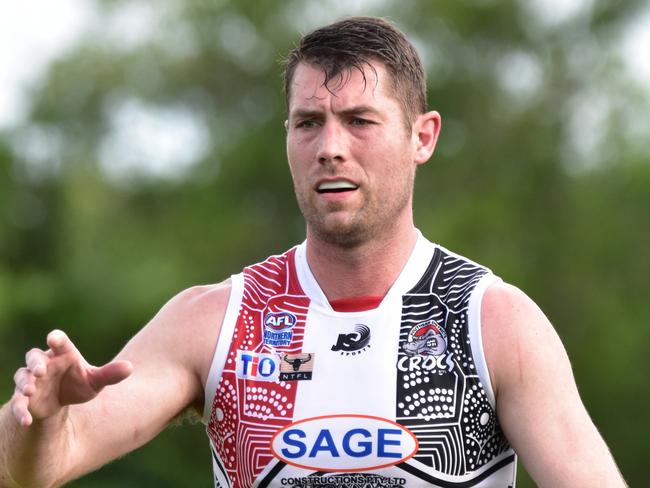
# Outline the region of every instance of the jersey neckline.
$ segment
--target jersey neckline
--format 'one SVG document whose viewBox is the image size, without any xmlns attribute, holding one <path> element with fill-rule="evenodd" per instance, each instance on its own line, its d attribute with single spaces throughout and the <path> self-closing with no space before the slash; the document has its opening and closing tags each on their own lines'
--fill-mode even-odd
<svg viewBox="0 0 650 488">
<path fill-rule="evenodd" d="M 378 307 L 383 299 L 383 296 L 358 296 L 354 297 L 347 297 L 334 300 L 329 300 L 330 305 L 335 312 L 360 312 L 374 309 Z"/>
<path fill-rule="evenodd" d="M 374 313 L 379 313 L 391 299 L 395 295 L 403 295 L 416 284 L 423 271 L 430 262 L 437 246 L 426 239 L 419 230 L 415 228 L 417 235 L 416 242 L 407 261 L 393 284 L 383 298 L 377 303 L 376 307 L 362 311 L 338 311 L 331 305 L 314 276 L 307 261 L 306 252 L 306 240 L 298 245 L 294 254 L 294 261 L 296 273 L 300 286 L 305 294 L 310 298 L 312 305 L 332 314 L 339 315 L 348 315 Z"/>
</svg>

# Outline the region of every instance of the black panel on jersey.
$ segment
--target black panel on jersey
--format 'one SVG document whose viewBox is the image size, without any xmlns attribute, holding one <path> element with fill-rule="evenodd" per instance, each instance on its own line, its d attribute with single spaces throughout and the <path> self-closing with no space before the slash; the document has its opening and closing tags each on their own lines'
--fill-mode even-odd
<svg viewBox="0 0 650 488">
<path fill-rule="evenodd" d="M 408 428 L 419 440 L 419 450 L 413 458 L 422 464 L 449 475 L 464 476 L 480 468 L 500 454 L 509 449 L 477 373 L 468 333 L 468 314 L 469 300 L 476 284 L 489 270 L 463 258 L 437 248 L 426 270 L 416 285 L 403 296 L 397 368 L 396 399 L 396 421 Z"/>
</svg>

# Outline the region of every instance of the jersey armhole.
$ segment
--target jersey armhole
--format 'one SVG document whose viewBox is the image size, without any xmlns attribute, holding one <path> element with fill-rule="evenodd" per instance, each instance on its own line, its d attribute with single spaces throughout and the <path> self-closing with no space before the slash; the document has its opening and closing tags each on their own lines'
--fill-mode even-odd
<svg viewBox="0 0 650 488">
<path fill-rule="evenodd" d="M 232 338 L 237 320 L 239 309 L 243 294 L 244 286 L 244 282 L 243 273 L 231 276 L 231 290 L 229 299 L 210 368 L 204 390 L 205 399 L 202 418 L 202 422 L 207 425 L 209 421 L 216 390 L 224 369 Z"/>
<path fill-rule="evenodd" d="M 481 278 L 474 288 L 469 301 L 468 318 L 468 332 L 472 351 L 478 376 L 487 395 L 489 401 L 493 408 L 496 409 L 496 400 L 485 356 L 482 338 L 481 321 L 481 306 L 483 297 L 487 288 L 493 284 L 501 281 L 501 279 L 490 272 Z"/>
</svg>

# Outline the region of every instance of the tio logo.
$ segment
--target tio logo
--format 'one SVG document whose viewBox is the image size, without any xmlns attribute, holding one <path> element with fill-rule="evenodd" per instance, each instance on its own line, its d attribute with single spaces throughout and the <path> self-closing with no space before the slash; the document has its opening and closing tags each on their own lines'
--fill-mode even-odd
<svg viewBox="0 0 650 488">
<path fill-rule="evenodd" d="M 279 363 L 279 359 L 276 355 L 270 354 L 259 353 L 237 350 L 237 356 L 236 371 L 237 377 L 242 378 L 263 381 L 274 381 L 278 379 L 280 370 Z"/>
</svg>

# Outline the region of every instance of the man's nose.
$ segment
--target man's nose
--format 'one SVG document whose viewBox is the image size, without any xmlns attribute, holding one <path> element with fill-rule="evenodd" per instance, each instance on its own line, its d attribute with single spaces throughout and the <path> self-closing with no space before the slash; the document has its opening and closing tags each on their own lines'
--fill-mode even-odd
<svg viewBox="0 0 650 488">
<path fill-rule="evenodd" d="M 338 121 L 327 120 L 323 125 L 320 132 L 317 158 L 319 163 L 323 164 L 330 162 L 343 162 L 346 158 L 346 149 L 347 145 L 345 132 Z"/>
</svg>

